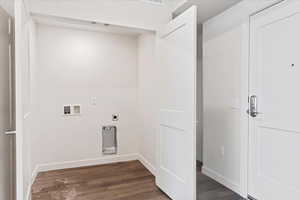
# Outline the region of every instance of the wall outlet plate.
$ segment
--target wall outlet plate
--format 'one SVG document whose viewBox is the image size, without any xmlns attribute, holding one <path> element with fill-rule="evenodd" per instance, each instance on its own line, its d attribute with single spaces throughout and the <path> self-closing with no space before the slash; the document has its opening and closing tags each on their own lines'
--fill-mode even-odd
<svg viewBox="0 0 300 200">
<path fill-rule="evenodd" d="M 80 116 L 81 114 L 81 105 L 77 104 L 73 104 L 75 105 L 64 105 L 63 108 L 63 116 Z"/>
<path fill-rule="evenodd" d="M 80 115 L 81 113 L 81 106 L 79 105 L 73 105 L 73 114 L 76 115 Z"/>
<path fill-rule="evenodd" d="M 64 115 L 71 115 L 71 105 L 66 105 L 63 107 L 64 111 L 63 109 Z"/>
<path fill-rule="evenodd" d="M 112 121 L 118 121 L 119 119 L 119 114 L 113 114 L 112 117 Z"/>
</svg>

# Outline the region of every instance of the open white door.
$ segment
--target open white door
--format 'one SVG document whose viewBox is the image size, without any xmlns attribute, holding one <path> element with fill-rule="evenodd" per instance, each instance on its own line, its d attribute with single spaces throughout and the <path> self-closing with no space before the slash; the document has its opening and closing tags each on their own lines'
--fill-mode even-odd
<svg viewBox="0 0 300 200">
<path fill-rule="evenodd" d="M 250 118 L 250 143 L 249 188 L 250 195 L 259 200 L 294 200 L 300 198 L 300 172 L 299 174 L 300 164 L 299 154 L 300 152 L 300 137 L 299 108 L 300 96 L 299 90 L 300 82 L 300 30 L 299 26 L 300 22 L 300 1 L 289 0 L 278 4 L 256 15 L 251 18 L 250 91 L 252 106 L 252 115 Z"/>
<path fill-rule="evenodd" d="M 173 20 L 162 29 L 160 33 L 159 47 L 160 75 L 161 76 L 160 89 L 161 93 L 160 97 L 160 109 L 159 130 L 157 138 L 158 147 L 157 180 L 157 185 L 170 197 L 174 200 L 196 200 L 196 83 L 197 61 L 197 9 L 194 5 L 181 15 Z"/>
</svg>

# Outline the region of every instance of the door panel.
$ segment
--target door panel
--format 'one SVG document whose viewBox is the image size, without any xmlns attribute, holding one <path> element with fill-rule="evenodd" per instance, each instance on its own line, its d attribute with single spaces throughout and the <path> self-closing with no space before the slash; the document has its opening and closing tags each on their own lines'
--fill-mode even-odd
<svg viewBox="0 0 300 200">
<path fill-rule="evenodd" d="M 250 118 L 250 150 L 249 189 L 250 195 L 258 199 L 269 200 L 292 199 L 298 199 L 300 195 L 300 186 L 299 182 L 300 176 L 299 170 L 300 166 L 299 154 L 300 150 L 300 126 L 298 114 L 300 110 L 300 93 L 298 92 L 300 83 L 300 59 L 299 55 L 300 49 L 300 31 L 299 27 L 300 21 L 300 3 L 297 1 L 285 1 L 251 18 L 250 79 L 250 95 L 257 95 L 259 115 L 255 118 Z"/>
<path fill-rule="evenodd" d="M 160 188 L 174 200 L 192 200 L 196 198 L 196 104 L 196 93 L 197 37 L 196 7 L 192 7 L 180 16 L 173 20 L 163 28 L 160 34 L 159 49 L 160 67 L 161 73 L 160 92 L 161 92 L 159 128 L 158 138 L 158 161 L 157 184 Z"/>
</svg>

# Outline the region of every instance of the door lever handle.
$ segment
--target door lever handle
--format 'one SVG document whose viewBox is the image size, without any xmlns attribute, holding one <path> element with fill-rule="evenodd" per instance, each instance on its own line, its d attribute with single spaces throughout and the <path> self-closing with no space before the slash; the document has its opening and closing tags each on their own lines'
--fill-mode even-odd
<svg viewBox="0 0 300 200">
<path fill-rule="evenodd" d="M 247 113 L 248 114 L 252 117 L 256 117 L 260 114 L 263 114 L 259 112 L 250 112 L 248 108 Z"/>
<path fill-rule="evenodd" d="M 250 116 L 254 118 L 257 117 L 258 113 L 259 114 L 261 113 L 259 112 L 258 111 L 257 96 L 256 95 L 252 95 L 249 99 L 249 107 L 250 107 L 247 111 L 247 112 Z"/>
<path fill-rule="evenodd" d="M 16 130 L 12 130 L 8 131 L 5 131 L 5 135 L 15 135 L 16 134 Z"/>
</svg>

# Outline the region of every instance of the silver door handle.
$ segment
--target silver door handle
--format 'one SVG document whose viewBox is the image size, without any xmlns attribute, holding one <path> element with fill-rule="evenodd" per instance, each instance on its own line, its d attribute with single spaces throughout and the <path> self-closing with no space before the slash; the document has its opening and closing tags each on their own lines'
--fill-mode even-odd
<svg viewBox="0 0 300 200">
<path fill-rule="evenodd" d="M 249 99 L 249 107 L 250 107 L 247 111 L 247 112 L 250 116 L 254 118 L 257 117 L 258 113 L 259 114 L 261 113 L 259 112 L 258 111 L 257 96 L 256 95 L 252 95 Z"/>
<path fill-rule="evenodd" d="M 12 130 L 8 131 L 5 131 L 5 135 L 15 135 L 16 134 L 16 130 Z"/>
</svg>

